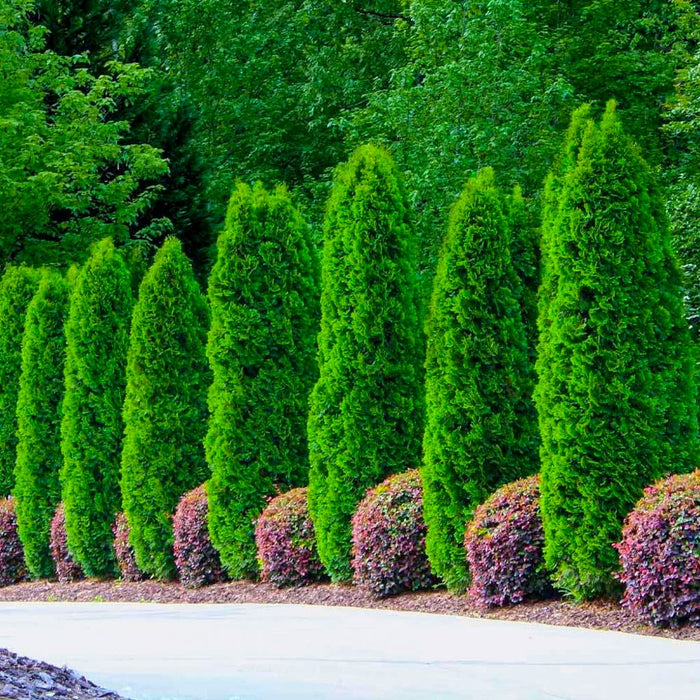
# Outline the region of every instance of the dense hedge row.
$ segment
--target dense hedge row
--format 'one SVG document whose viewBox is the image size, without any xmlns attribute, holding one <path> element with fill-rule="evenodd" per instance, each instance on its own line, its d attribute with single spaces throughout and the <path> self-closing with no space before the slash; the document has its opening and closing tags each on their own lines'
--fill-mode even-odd
<svg viewBox="0 0 700 700">
<path fill-rule="evenodd" d="M 0 284 L 0 495 L 13 489 L 0 508 L 0 579 L 9 583 L 23 576 L 71 578 L 80 575 L 179 578 L 191 587 L 230 577 L 257 577 L 277 585 L 298 585 L 329 576 L 334 581 L 354 581 L 379 596 L 436 584 L 465 589 L 484 605 L 509 604 L 551 593 L 550 583 L 580 599 L 616 591 L 620 580 L 626 585 L 625 605 L 649 622 L 670 624 L 697 619 L 697 477 L 677 477 L 648 491 L 623 528 L 623 521 L 650 482 L 667 472 L 695 468 L 698 448 L 694 364 L 682 307 L 680 280 L 652 173 L 628 139 L 611 104 L 598 125 L 586 107 L 574 113 L 568 140 L 545 189 L 541 255 L 522 194 L 502 195 L 489 168 L 469 181 L 452 211 L 427 315 L 427 353 L 419 329 L 417 271 L 407 196 L 389 153 L 375 146 L 363 146 L 338 170 L 325 222 L 320 284 L 308 229 L 284 189 L 236 187 L 209 283 L 209 309 L 177 240 L 166 240 L 140 285 L 132 313 L 130 273 L 110 240 L 96 244 L 86 265 L 62 277 L 57 271 L 8 268 Z M 533 306 L 541 262 L 536 354 Z M 532 402 L 535 355 L 539 383 Z M 537 471 L 540 435 L 541 475 L 517 480 Z M 420 472 L 399 472 L 421 460 Z"/>
</svg>

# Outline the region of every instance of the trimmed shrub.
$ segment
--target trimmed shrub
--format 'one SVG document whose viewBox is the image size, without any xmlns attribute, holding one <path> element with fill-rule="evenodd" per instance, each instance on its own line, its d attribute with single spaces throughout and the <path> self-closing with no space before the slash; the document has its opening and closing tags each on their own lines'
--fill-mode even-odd
<svg viewBox="0 0 700 700">
<path fill-rule="evenodd" d="M 134 582 L 144 580 L 145 575 L 138 567 L 133 547 L 129 541 L 129 529 L 128 522 L 124 513 L 120 513 L 116 516 L 113 528 L 115 557 L 121 581 Z"/>
<path fill-rule="evenodd" d="M 357 149 L 347 164 L 338 169 L 325 222 L 322 268 L 321 327 L 318 342 L 320 377 L 311 395 L 308 431 L 311 468 L 309 478 L 309 508 L 316 533 L 319 555 L 334 583 L 352 579 L 351 557 L 352 515 L 367 489 L 420 458 L 420 444 L 423 428 L 422 338 L 418 321 L 417 290 L 413 243 L 415 237 L 409 222 L 407 197 L 399 174 L 388 151 L 373 145 Z"/>
<path fill-rule="evenodd" d="M 664 474 L 670 463 L 681 473 L 695 467 L 698 448 L 693 353 L 683 307 L 680 272 L 673 255 L 661 199 L 650 170 L 624 131 L 611 101 L 599 125 L 594 124 L 586 107 L 574 114 L 561 165 L 548 182 L 543 219 L 543 281 L 540 300 L 537 405 L 542 438 L 541 503 L 545 536 L 545 558 L 557 586 L 577 599 L 618 594 L 619 587 L 613 576 L 619 565 L 612 544 L 620 539 L 623 520 L 643 493 L 643 488 Z"/>
<path fill-rule="evenodd" d="M 535 378 L 522 319 L 522 286 L 511 260 L 510 247 L 511 234 L 504 198 L 495 186 L 493 171 L 487 167 L 469 182 L 452 210 L 435 280 L 429 316 L 426 326 L 428 337 L 426 368 L 426 427 L 423 445 L 424 463 L 422 470 L 425 521 L 428 529 L 426 548 L 433 570 L 451 590 L 463 591 L 469 582 L 464 550 L 464 531 L 476 507 L 500 486 L 538 471 L 539 436 L 532 394 Z"/>
<path fill-rule="evenodd" d="M 46 270 L 42 275 L 37 291 L 28 307 L 22 346 L 22 362 L 17 405 L 18 440 L 14 490 L 19 534 L 23 545 L 27 566 L 33 578 L 51 578 L 55 572 L 50 550 L 50 534 L 51 522 L 60 499 L 59 472 L 62 461 L 60 442 L 61 405 L 63 394 L 63 371 L 65 351 L 64 323 L 67 307 L 69 288 L 65 279 L 55 272 Z"/>
<path fill-rule="evenodd" d="M 679 475 L 664 479 L 645 489 L 644 494 L 624 523 L 621 541 L 614 546 L 618 549 L 622 569 L 618 577 L 626 589 L 621 603 L 642 621 L 655 625 L 676 627 L 683 623 L 697 623 L 700 619 L 700 470 L 689 474 Z"/>
<path fill-rule="evenodd" d="M 289 586 L 299 586 L 322 580 L 325 576 L 323 566 L 318 556 L 314 531 L 308 510 L 308 488 L 297 488 L 272 499 L 263 511 L 257 521 L 255 532 L 258 559 L 261 572 L 261 579 L 278 587 Z"/>
<path fill-rule="evenodd" d="M 423 518 L 423 506 L 421 480 L 417 469 L 390 477 L 373 489 L 368 490 L 352 518 L 352 565 L 354 573 L 354 583 L 378 597 L 384 597 L 408 591 L 414 591 L 433 586 L 438 581 L 432 573 L 425 549 L 426 527 Z"/>
<path fill-rule="evenodd" d="M 58 581 L 62 583 L 68 583 L 80 580 L 84 578 L 84 574 L 80 565 L 69 551 L 66 528 L 66 517 L 64 504 L 60 503 L 57 508 L 51 523 L 50 542 L 51 553 L 55 566 Z"/>
<path fill-rule="evenodd" d="M 252 578 L 258 575 L 254 527 L 268 497 L 308 482 L 308 450 L 306 436 L 309 394 L 318 375 L 315 338 L 318 324 L 318 298 L 317 267 L 311 253 L 308 229 L 283 186 L 268 194 L 259 184 L 254 189 L 240 183 L 231 196 L 225 228 L 218 240 L 218 256 L 209 280 L 209 298 L 212 319 L 207 351 L 214 378 L 209 393 L 210 417 L 205 447 L 212 474 L 208 484 L 210 535 L 231 578 Z"/>
<path fill-rule="evenodd" d="M 531 599 L 540 599 L 553 593 L 544 564 L 544 537 L 539 506 L 539 475 L 534 475 L 502 487 L 477 508 L 473 518 L 467 527 L 465 538 L 466 556 L 472 581 L 470 593 L 477 602 L 486 607 L 516 604 Z"/>
<path fill-rule="evenodd" d="M 218 552 L 211 543 L 208 527 L 208 510 L 207 495 L 204 484 L 185 494 L 178 505 L 173 521 L 175 562 L 181 583 L 187 588 L 196 588 L 223 580 L 223 570 Z"/>
<path fill-rule="evenodd" d="M 16 502 L 12 496 L 0 499 L 0 587 L 15 584 L 27 579 L 27 571 L 21 542 L 18 534 L 16 512 Z"/>
<path fill-rule="evenodd" d="M 14 485 L 14 472 L 17 455 L 17 399 L 21 366 L 21 347 L 27 308 L 36 290 L 39 278 L 38 272 L 31 268 L 9 266 L 0 280 L 0 498 L 9 495 Z"/>
<path fill-rule="evenodd" d="M 112 528 L 115 515 L 121 508 L 119 473 L 123 432 L 122 415 L 126 380 L 125 372 L 132 304 L 129 271 L 110 240 L 106 239 L 95 246 L 91 256 L 79 273 L 72 291 L 65 329 L 66 340 L 65 389 L 61 430 L 63 462 L 61 474 L 61 489 L 65 512 L 65 522 L 70 549 L 87 575 L 94 577 L 112 577 L 116 572 Z"/>
<path fill-rule="evenodd" d="M 177 239 L 169 237 L 157 253 L 154 262 L 140 285 L 138 301 L 134 309 L 127 363 L 127 384 L 124 411 L 125 430 L 122 457 L 121 489 L 124 509 L 130 528 L 130 541 L 134 548 L 139 568 L 147 574 L 159 578 L 170 578 L 176 575 L 173 553 L 172 517 L 182 494 L 206 480 L 209 474 L 202 443 L 206 427 L 206 395 L 210 378 L 205 353 L 208 313 L 205 301 L 194 278 L 191 265 Z"/>
</svg>

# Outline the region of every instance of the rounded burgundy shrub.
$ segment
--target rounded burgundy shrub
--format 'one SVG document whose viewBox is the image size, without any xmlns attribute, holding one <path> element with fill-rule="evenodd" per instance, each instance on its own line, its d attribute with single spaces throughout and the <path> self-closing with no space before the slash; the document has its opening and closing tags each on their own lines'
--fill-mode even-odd
<svg viewBox="0 0 700 700">
<path fill-rule="evenodd" d="M 22 546 L 18 535 L 15 505 L 15 499 L 11 496 L 0 500 L 0 586 L 8 586 L 26 580 L 27 573 Z"/>
<path fill-rule="evenodd" d="M 639 620 L 659 626 L 675 627 L 683 623 L 697 623 L 700 618 L 700 470 L 689 474 L 672 476 L 649 487 L 625 521 L 620 542 L 615 545 L 619 553 L 621 571 L 618 577 L 625 587 L 622 605 L 632 612 Z"/>
<path fill-rule="evenodd" d="M 535 475 L 503 486 L 476 509 L 472 521 L 468 524 L 465 535 L 466 554 L 472 581 L 470 592 L 476 602 L 485 607 L 502 606 L 545 597 L 553 593 L 545 567 L 543 554 L 544 536 L 539 506 L 539 476 Z"/>
<path fill-rule="evenodd" d="M 324 579 L 324 570 L 317 553 L 314 528 L 309 515 L 307 501 L 307 488 L 296 488 L 272 499 L 260 515 L 256 525 L 255 536 L 262 581 L 271 583 L 276 586 L 298 586 Z"/>
<path fill-rule="evenodd" d="M 378 597 L 393 595 L 406 591 L 413 591 L 433 586 L 438 581 L 431 571 L 425 548 L 426 526 L 423 519 L 422 488 L 418 470 L 412 470 L 390 477 L 376 487 L 368 490 L 352 518 L 352 565 L 355 583 Z"/>
<path fill-rule="evenodd" d="M 130 531 L 127 519 L 125 513 L 119 513 L 116 517 L 115 522 L 113 527 L 115 556 L 120 574 L 120 580 L 128 582 L 135 582 L 145 580 L 145 575 L 138 567 L 133 547 L 129 541 L 129 535 Z"/>
<path fill-rule="evenodd" d="M 65 509 L 63 503 L 59 503 L 57 507 L 51 523 L 50 534 L 50 547 L 51 555 L 55 565 L 58 581 L 62 583 L 68 583 L 80 580 L 84 578 L 84 574 L 81 566 L 73 557 L 68 550 L 66 529 L 65 524 Z"/>
<path fill-rule="evenodd" d="M 173 521 L 175 562 L 181 582 L 187 588 L 196 588 L 224 580 L 224 573 L 218 553 L 211 543 L 208 527 L 208 506 L 205 486 L 201 485 L 183 495 L 178 505 Z"/>
</svg>

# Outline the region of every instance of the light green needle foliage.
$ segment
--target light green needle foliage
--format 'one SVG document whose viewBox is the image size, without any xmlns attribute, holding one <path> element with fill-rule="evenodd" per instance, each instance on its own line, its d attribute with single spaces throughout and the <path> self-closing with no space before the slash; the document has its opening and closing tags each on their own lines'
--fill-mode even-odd
<svg viewBox="0 0 700 700">
<path fill-rule="evenodd" d="M 169 238 L 161 248 L 140 286 L 138 299 L 133 313 L 127 363 L 127 384 L 124 411 L 125 432 L 122 459 L 121 489 L 124 509 L 130 528 L 130 542 L 134 547 L 138 565 L 146 573 L 161 578 L 174 577 L 172 516 L 182 494 L 204 482 L 209 474 L 202 443 L 206 429 L 206 394 L 210 381 L 205 352 L 208 317 L 207 306 L 193 275 L 192 267 L 177 239 Z"/>
<path fill-rule="evenodd" d="M 14 494 L 17 501 L 18 532 L 23 546 L 27 566 L 33 578 L 51 577 L 54 573 L 54 567 L 49 548 L 51 521 L 60 498 L 59 473 L 62 460 L 60 445 L 61 404 L 64 391 L 63 374 L 65 351 L 64 322 L 68 307 L 69 285 L 57 272 L 46 270 L 42 274 L 36 293 L 28 306 L 22 346 L 22 357 L 17 404 L 18 439 Z"/>
<path fill-rule="evenodd" d="M 532 395 L 534 374 L 521 313 L 521 284 L 511 258 L 508 206 L 494 183 L 494 173 L 489 167 L 470 180 L 453 208 L 434 283 L 430 312 L 426 328 L 428 336 L 426 368 L 426 429 L 424 439 L 424 465 L 421 471 L 424 493 L 424 511 L 427 528 L 426 549 L 433 569 L 452 590 L 463 590 L 469 582 L 464 547 L 464 530 L 473 510 L 501 485 L 537 472 L 539 439 Z"/>
<path fill-rule="evenodd" d="M 322 266 L 321 329 L 319 336 L 320 377 L 311 395 L 308 430 L 311 467 L 309 491 L 309 508 L 315 527 L 320 558 L 334 582 L 350 580 L 351 517 L 367 488 L 376 485 L 388 475 L 406 470 L 420 460 L 423 408 L 421 359 L 422 347 L 418 323 L 417 296 L 412 228 L 409 223 L 406 196 L 399 174 L 388 152 L 375 146 L 360 147 L 337 173 L 325 223 Z"/>
<path fill-rule="evenodd" d="M 543 221 L 543 278 L 540 303 L 537 403 L 542 439 L 542 509 L 546 543 L 546 562 L 558 586 L 576 598 L 583 599 L 614 592 L 617 555 L 611 544 L 619 540 L 622 522 L 647 485 L 665 473 L 686 471 L 697 466 L 697 414 L 689 333 L 683 312 L 680 271 L 673 255 L 662 204 L 649 168 L 625 133 L 611 101 L 599 125 L 594 124 L 586 107 L 575 112 L 560 164 L 548 180 Z"/>
<path fill-rule="evenodd" d="M 11 493 L 14 483 L 14 473 L 17 451 L 17 415 L 16 410 L 18 389 L 21 366 L 21 347 L 27 308 L 36 290 L 39 277 L 38 272 L 30 268 L 13 266 L 7 268 L 0 282 L 0 497 L 5 497 Z"/>
<path fill-rule="evenodd" d="M 65 372 L 65 391 L 61 432 L 61 446 L 64 460 L 61 475 L 62 499 L 65 505 L 68 546 L 88 576 L 106 577 L 116 573 L 112 528 L 115 516 L 121 506 L 119 479 L 123 426 L 122 415 L 126 381 L 125 373 L 132 305 L 129 271 L 109 238 L 96 245 L 90 258 L 79 272 L 71 295 L 69 311 L 65 329 L 67 349 Z"/>
<path fill-rule="evenodd" d="M 309 466 L 306 433 L 309 394 L 318 375 L 315 338 L 318 326 L 318 269 L 310 248 L 308 229 L 283 186 L 268 194 L 259 184 L 254 189 L 240 183 L 231 196 L 225 228 L 218 240 L 218 256 L 209 280 L 209 297 L 212 319 L 207 351 L 214 378 L 209 394 L 210 421 L 205 445 L 212 476 L 207 485 L 211 537 L 231 578 L 255 577 L 258 569 L 254 531 L 255 523 L 270 496 L 307 483 Z"/>
</svg>

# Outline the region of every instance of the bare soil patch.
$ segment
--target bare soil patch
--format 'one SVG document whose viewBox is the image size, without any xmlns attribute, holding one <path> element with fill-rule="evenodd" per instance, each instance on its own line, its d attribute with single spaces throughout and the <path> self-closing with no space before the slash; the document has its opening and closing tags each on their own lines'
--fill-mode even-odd
<svg viewBox="0 0 700 700">
<path fill-rule="evenodd" d="M 193 590 L 184 588 L 180 583 L 150 581 L 130 582 L 86 580 L 67 584 L 43 581 L 18 584 L 0 589 L 0 601 L 128 602 L 183 603 L 239 603 L 302 604 L 356 607 L 455 615 L 480 618 L 533 622 L 666 637 L 678 639 L 700 641 L 700 626 L 687 626 L 676 629 L 660 629 L 639 623 L 615 601 L 597 601 L 580 605 L 560 599 L 520 604 L 516 606 L 487 610 L 481 608 L 467 595 L 454 595 L 443 590 L 408 593 L 379 600 L 358 587 L 329 584 L 318 584 L 297 588 L 277 588 L 268 584 L 245 581 L 221 583 Z"/>
</svg>

